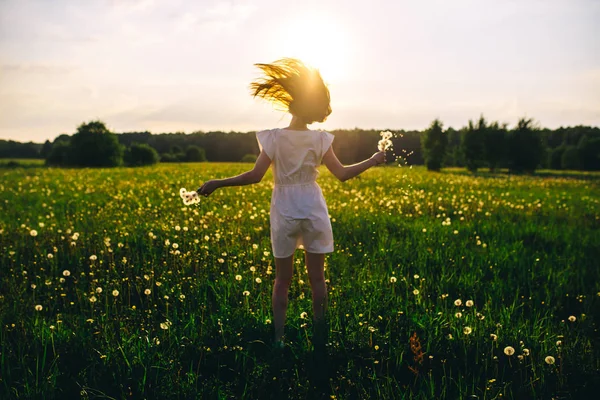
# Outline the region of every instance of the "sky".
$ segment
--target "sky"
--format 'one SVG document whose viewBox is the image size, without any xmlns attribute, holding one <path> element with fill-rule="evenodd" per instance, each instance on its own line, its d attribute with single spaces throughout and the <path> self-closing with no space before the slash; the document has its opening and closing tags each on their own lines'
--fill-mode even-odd
<svg viewBox="0 0 600 400">
<path fill-rule="evenodd" d="M 249 83 L 260 75 L 254 63 L 267 63 L 283 57 L 297 57 L 319 68 L 330 89 L 333 113 L 325 123 L 310 126 L 319 129 L 425 129 L 434 118 L 440 118 L 446 127 L 459 128 L 482 114 L 489 120 L 515 124 L 520 117 L 533 118 L 540 126 L 552 128 L 571 125 L 600 126 L 600 0 L 317 0 L 251 0 L 167 0 L 0 0 L 0 139 L 41 142 L 64 133 L 72 134 L 81 123 L 100 118 L 114 132 L 149 131 L 153 133 L 208 131 L 251 131 L 287 126 L 290 115 L 273 109 L 270 104 L 249 94 Z"/>
</svg>

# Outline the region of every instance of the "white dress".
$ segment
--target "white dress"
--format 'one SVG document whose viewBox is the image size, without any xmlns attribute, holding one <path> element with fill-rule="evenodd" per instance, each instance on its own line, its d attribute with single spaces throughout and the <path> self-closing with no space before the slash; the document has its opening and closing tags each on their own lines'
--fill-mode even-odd
<svg viewBox="0 0 600 400">
<path fill-rule="evenodd" d="M 334 136 L 328 132 L 312 130 L 303 131 L 283 129 L 272 129 L 259 132 L 256 135 L 260 147 L 272 161 L 274 183 L 270 209 L 271 240 L 274 258 L 283 258 L 291 256 L 298 247 L 312 253 L 331 253 L 334 248 L 332 229 L 326 203 L 321 190 L 316 181 L 318 174 L 317 167 L 321 164 L 323 156 L 332 144 Z"/>
</svg>

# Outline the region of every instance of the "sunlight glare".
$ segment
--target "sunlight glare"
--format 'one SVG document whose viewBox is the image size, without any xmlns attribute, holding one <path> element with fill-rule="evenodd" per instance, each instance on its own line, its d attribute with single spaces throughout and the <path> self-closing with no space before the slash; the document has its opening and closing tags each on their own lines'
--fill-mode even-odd
<svg viewBox="0 0 600 400">
<path fill-rule="evenodd" d="M 295 20 L 283 27 L 277 47 L 284 57 L 294 57 L 320 70 L 323 79 L 328 83 L 336 82 L 341 80 L 348 75 L 348 36 L 341 25 L 330 19 L 315 17 Z"/>
</svg>

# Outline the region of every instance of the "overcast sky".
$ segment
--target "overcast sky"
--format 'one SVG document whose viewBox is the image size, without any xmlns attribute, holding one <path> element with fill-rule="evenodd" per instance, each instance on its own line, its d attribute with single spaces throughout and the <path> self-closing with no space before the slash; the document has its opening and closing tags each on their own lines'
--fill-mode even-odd
<svg viewBox="0 0 600 400">
<path fill-rule="evenodd" d="M 290 118 L 265 102 L 249 96 L 248 84 L 259 75 L 252 63 L 273 61 L 282 57 L 299 57 L 319 67 L 330 88 L 333 112 L 326 123 L 311 125 L 315 128 L 423 129 L 437 116 L 448 126 L 459 128 L 482 113 L 489 119 L 514 124 L 521 115 L 531 117 L 547 128 L 577 124 L 600 125 L 600 0 L 361 0 L 276 1 L 176 0 L 0 0 L 0 139 L 44 141 L 65 133 L 73 133 L 79 124 L 99 117 L 115 132 L 148 130 L 154 133 L 204 130 L 247 131 L 286 126 Z"/>
</svg>

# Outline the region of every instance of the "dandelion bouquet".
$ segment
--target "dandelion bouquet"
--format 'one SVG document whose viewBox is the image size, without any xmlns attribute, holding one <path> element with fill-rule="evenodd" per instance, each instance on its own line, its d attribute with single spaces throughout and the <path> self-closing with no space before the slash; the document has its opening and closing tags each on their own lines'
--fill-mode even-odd
<svg viewBox="0 0 600 400">
<path fill-rule="evenodd" d="M 388 131 L 381 131 L 380 135 L 382 139 L 378 142 L 378 150 L 380 151 L 384 151 L 391 150 L 393 145 L 391 139 L 393 135 L 392 132 Z"/>
<path fill-rule="evenodd" d="M 188 191 L 184 188 L 180 188 L 180 196 L 183 200 L 184 205 L 187 205 L 196 204 L 200 202 L 200 198 L 197 192 L 195 191 Z"/>
</svg>

